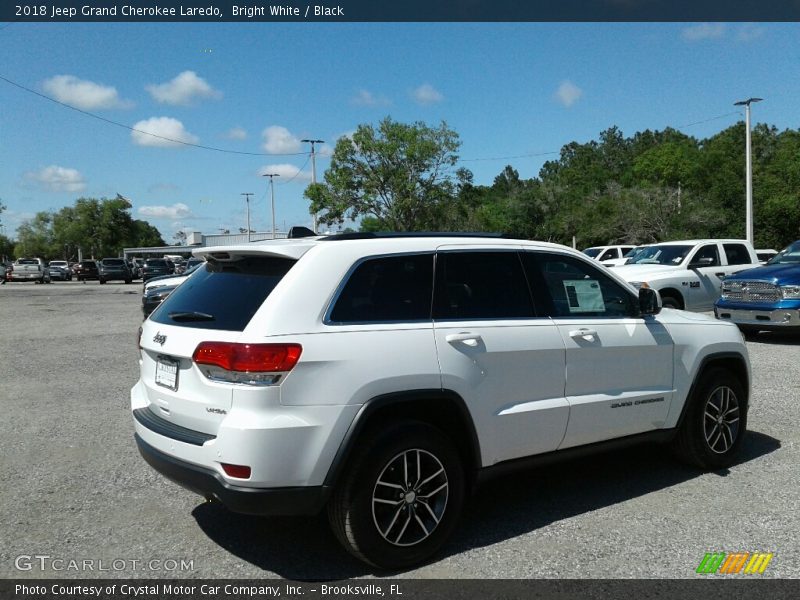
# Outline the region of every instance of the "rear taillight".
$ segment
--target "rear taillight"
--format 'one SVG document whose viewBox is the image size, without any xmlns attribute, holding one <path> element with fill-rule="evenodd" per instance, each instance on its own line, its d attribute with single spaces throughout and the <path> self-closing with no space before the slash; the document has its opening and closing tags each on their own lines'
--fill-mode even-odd
<svg viewBox="0 0 800 600">
<path fill-rule="evenodd" d="M 273 385 L 279 381 L 282 375 L 291 370 L 299 360 L 302 350 L 300 344 L 247 344 L 224 342 L 202 342 L 196 349 L 192 358 L 205 376 L 212 380 L 253 385 Z"/>
</svg>

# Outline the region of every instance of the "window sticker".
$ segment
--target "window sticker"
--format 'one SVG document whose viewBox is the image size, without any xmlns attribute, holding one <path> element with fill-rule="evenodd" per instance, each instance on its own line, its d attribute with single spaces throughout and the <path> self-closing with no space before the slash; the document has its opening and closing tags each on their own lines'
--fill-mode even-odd
<svg viewBox="0 0 800 600">
<path fill-rule="evenodd" d="M 605 312 L 605 305 L 599 281 L 590 279 L 585 279 L 581 280 L 564 280 L 563 285 L 567 296 L 570 313 L 590 313 Z"/>
</svg>

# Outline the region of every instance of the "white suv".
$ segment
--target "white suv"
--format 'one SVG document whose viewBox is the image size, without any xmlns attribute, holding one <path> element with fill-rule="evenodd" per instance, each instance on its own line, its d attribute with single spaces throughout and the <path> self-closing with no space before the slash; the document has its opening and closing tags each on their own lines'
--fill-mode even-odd
<svg viewBox="0 0 800 600">
<path fill-rule="evenodd" d="M 558 245 L 485 236 L 348 234 L 328 237 L 273 241 L 194 251 L 209 261 L 171 294 L 143 324 L 140 337 L 141 377 L 130 393 L 137 443 L 143 458 L 166 477 L 237 512 L 274 515 L 312 514 L 326 508 L 336 535 L 351 553 L 376 566 L 395 569 L 423 561 L 437 551 L 455 528 L 467 492 L 490 475 L 546 459 L 648 440 L 670 442 L 683 458 L 707 470 L 732 464 L 745 434 L 750 378 L 748 355 L 737 326 L 700 315 L 661 309 L 657 293 L 648 288 L 638 290 L 577 251 Z"/>
</svg>

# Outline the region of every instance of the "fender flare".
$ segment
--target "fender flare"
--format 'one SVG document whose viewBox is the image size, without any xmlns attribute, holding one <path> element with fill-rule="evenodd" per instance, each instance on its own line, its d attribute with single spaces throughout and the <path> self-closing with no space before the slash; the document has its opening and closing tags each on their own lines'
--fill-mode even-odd
<svg viewBox="0 0 800 600">
<path fill-rule="evenodd" d="M 421 401 L 430 401 L 443 400 L 451 403 L 457 407 L 460 419 L 466 426 L 468 435 L 465 444 L 476 471 L 481 467 L 480 443 L 473 420 L 465 402 L 458 394 L 451 390 L 443 389 L 420 389 L 400 392 L 394 392 L 380 395 L 367 400 L 358 411 L 343 438 L 330 466 L 324 482 L 325 486 L 334 486 L 341 475 L 349 459 L 360 436 L 364 431 L 372 416 L 379 411 L 388 407 Z"/>
</svg>

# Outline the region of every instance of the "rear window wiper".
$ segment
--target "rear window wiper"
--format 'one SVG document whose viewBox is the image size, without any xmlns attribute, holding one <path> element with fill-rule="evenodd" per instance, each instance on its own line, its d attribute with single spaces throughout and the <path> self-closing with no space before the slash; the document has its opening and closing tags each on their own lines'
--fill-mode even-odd
<svg viewBox="0 0 800 600">
<path fill-rule="evenodd" d="M 187 311 L 183 312 L 172 312 L 167 315 L 174 321 L 211 321 L 216 320 L 214 316 L 210 314 L 196 311 Z"/>
</svg>

